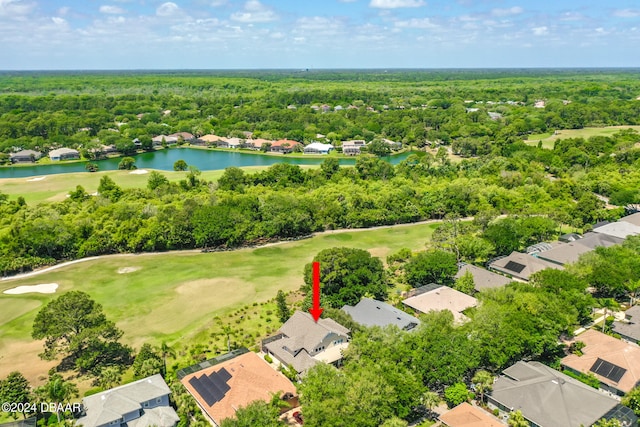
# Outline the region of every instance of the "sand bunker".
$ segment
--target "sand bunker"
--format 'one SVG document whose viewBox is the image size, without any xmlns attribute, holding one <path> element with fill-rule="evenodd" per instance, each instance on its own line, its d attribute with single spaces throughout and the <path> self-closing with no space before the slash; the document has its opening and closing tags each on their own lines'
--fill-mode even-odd
<svg viewBox="0 0 640 427">
<path fill-rule="evenodd" d="M 2 293 L 13 295 L 29 293 L 37 293 L 50 294 L 55 292 L 59 285 L 56 283 L 51 283 L 47 284 L 43 284 L 24 286 L 18 286 L 18 287 L 6 290 Z"/>
<path fill-rule="evenodd" d="M 134 170 L 128 173 L 132 174 L 137 175 L 147 174 L 148 172 L 147 170 L 143 169 L 137 169 L 139 170 Z"/>
<path fill-rule="evenodd" d="M 118 274 L 125 274 L 134 272 L 139 270 L 143 267 L 135 266 L 133 267 L 124 267 L 120 268 L 117 270 Z"/>
<path fill-rule="evenodd" d="M 32 178 L 25 180 L 28 182 L 41 181 L 45 179 L 46 177 L 47 176 L 44 176 L 40 177 Z"/>
</svg>

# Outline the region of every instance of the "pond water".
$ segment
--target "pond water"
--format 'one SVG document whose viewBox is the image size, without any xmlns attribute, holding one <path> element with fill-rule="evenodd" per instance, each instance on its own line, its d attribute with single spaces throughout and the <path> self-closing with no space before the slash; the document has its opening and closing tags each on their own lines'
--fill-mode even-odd
<svg viewBox="0 0 640 427">
<path fill-rule="evenodd" d="M 189 148 L 172 148 L 151 152 L 142 153 L 134 156 L 137 168 L 141 169 L 145 168 L 161 170 L 172 171 L 174 162 L 182 158 L 187 164 L 195 166 L 201 170 L 218 170 L 233 166 L 239 167 L 254 166 L 268 166 L 283 162 L 300 165 L 318 165 L 323 162 L 324 158 L 293 158 L 285 155 L 281 156 L 262 155 L 212 149 L 208 150 Z M 12 167 L 0 167 L 0 178 L 15 178 L 76 172 L 84 172 L 86 162 L 75 162 L 71 163 L 60 162 L 52 164 Z M 112 158 L 96 161 L 100 171 L 111 170 L 116 170 L 121 158 Z M 411 153 L 408 152 L 384 158 L 391 163 L 396 164 L 407 158 Z M 339 160 L 341 165 L 355 165 L 355 158 L 343 159 Z"/>
</svg>

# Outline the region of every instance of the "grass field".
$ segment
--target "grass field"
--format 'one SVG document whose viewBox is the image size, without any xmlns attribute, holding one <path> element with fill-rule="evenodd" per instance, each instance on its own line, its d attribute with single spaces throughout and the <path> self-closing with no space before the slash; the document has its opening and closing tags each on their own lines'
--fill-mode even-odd
<svg viewBox="0 0 640 427">
<path fill-rule="evenodd" d="M 135 188 L 146 187 L 149 174 L 133 174 L 129 171 L 117 170 L 115 171 L 105 171 L 93 173 L 81 172 L 74 173 L 45 175 L 38 177 L 10 178 L 0 179 L 0 192 L 8 194 L 12 200 L 22 195 L 28 203 L 64 200 L 69 192 L 75 189 L 77 185 L 82 185 L 89 194 L 96 192 L 101 178 L 106 175 L 110 177 L 120 186 L 124 188 Z M 174 183 L 186 178 L 185 177 L 188 172 L 159 171 Z M 222 170 L 202 171 L 201 179 L 212 181 L 216 180 L 225 172 Z M 243 168 L 248 174 L 268 168 L 263 166 Z"/>
<path fill-rule="evenodd" d="M 555 142 L 560 139 L 575 138 L 588 138 L 594 136 L 610 136 L 621 130 L 628 129 L 630 128 L 640 132 L 640 126 L 613 126 L 609 127 L 596 127 L 579 129 L 559 130 L 554 134 L 550 133 L 529 135 L 527 140 L 524 142 L 530 145 L 537 145 L 541 140 L 543 148 L 553 149 Z"/>
<path fill-rule="evenodd" d="M 403 247 L 423 249 L 437 224 L 432 223 L 368 230 L 324 234 L 308 239 L 255 249 L 213 253 L 200 253 L 188 252 L 113 256 L 75 264 L 28 278 L 0 281 L 0 292 L 18 286 L 57 282 L 60 286 L 54 295 L 31 294 L 15 295 L 0 294 L 0 379 L 12 370 L 19 369 L 34 382 L 52 365 L 41 362 L 37 355 L 43 347 L 30 339 L 31 325 L 40 306 L 61 293 L 72 289 L 85 291 L 102 304 L 107 315 L 125 332 L 124 341 L 136 347 L 147 341 L 159 342 L 165 340 L 174 343 L 188 340 L 214 325 L 214 316 L 224 317 L 247 306 L 271 300 L 279 289 L 286 291 L 297 290 L 303 283 L 302 268 L 322 249 L 338 246 L 345 246 L 369 250 L 375 256 L 383 257 Z M 136 271 L 120 274 L 118 270 L 125 267 L 136 267 Z"/>
</svg>

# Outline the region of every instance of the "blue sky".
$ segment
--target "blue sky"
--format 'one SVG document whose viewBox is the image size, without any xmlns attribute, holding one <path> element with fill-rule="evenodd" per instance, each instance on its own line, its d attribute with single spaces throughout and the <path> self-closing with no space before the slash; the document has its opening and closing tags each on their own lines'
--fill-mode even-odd
<svg viewBox="0 0 640 427">
<path fill-rule="evenodd" d="M 0 69 L 146 69 L 333 68 L 615 67 L 640 67 L 640 2 L 636 0 L 555 0 L 519 1 L 503 0 L 247 0 L 0 0 Z"/>
</svg>

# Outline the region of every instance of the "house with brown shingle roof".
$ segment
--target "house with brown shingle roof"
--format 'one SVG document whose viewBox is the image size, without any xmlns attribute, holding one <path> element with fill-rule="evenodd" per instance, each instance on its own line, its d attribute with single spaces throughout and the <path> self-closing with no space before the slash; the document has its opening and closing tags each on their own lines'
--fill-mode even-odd
<svg viewBox="0 0 640 427">
<path fill-rule="evenodd" d="M 270 149 L 271 152 L 277 152 L 285 154 L 290 153 L 298 146 L 302 146 L 299 142 L 291 140 L 286 139 L 283 139 L 272 142 Z"/>
<path fill-rule="evenodd" d="M 585 374 L 593 374 L 600 382 L 601 388 L 621 396 L 640 384 L 640 347 L 628 343 L 598 331 L 591 329 L 575 337 L 575 341 L 581 341 L 586 345 L 581 350 L 582 355 L 570 354 L 561 360 L 561 365 L 566 369 Z"/>
<path fill-rule="evenodd" d="M 466 402 L 465 402 L 439 416 L 438 418 L 443 425 L 447 427 L 505 427 L 498 419 L 488 414 L 485 410 L 473 406 Z"/>
<path fill-rule="evenodd" d="M 170 137 L 175 137 L 179 141 L 181 140 L 185 142 L 190 142 L 194 140 L 196 140 L 195 139 L 194 135 L 188 132 L 179 132 L 168 135 Z"/>
<path fill-rule="evenodd" d="M 439 286 L 425 292 L 411 297 L 404 300 L 403 304 L 421 313 L 428 313 L 431 311 L 437 311 L 448 310 L 453 314 L 455 323 L 461 323 L 469 320 L 463 313 L 464 310 L 476 306 L 478 301 L 473 297 L 451 288 L 447 286 Z"/>
<path fill-rule="evenodd" d="M 303 373 L 316 364 L 320 362 L 335 364 L 340 362 L 342 358 L 342 351 L 348 346 L 350 330 L 346 328 L 329 318 L 322 318 L 315 322 L 309 313 L 296 311 L 278 331 L 275 336 L 263 340 L 262 347 L 264 352 L 273 356 L 281 363 L 286 366 L 292 366 L 299 373 Z"/>
<path fill-rule="evenodd" d="M 186 375 L 180 381 L 196 401 L 198 405 L 206 416 L 215 426 L 219 426 L 222 420 L 235 417 L 236 410 L 256 401 L 270 401 L 273 394 L 277 394 L 281 399 L 297 404 L 296 393 L 296 388 L 284 375 L 271 367 L 268 363 L 255 353 L 251 352 L 247 352 L 231 358 L 214 365 Z"/>
<path fill-rule="evenodd" d="M 217 142 L 225 139 L 226 138 L 213 134 L 208 134 L 200 137 L 199 140 L 202 141 L 208 145 L 213 145 L 217 143 Z"/>
</svg>

